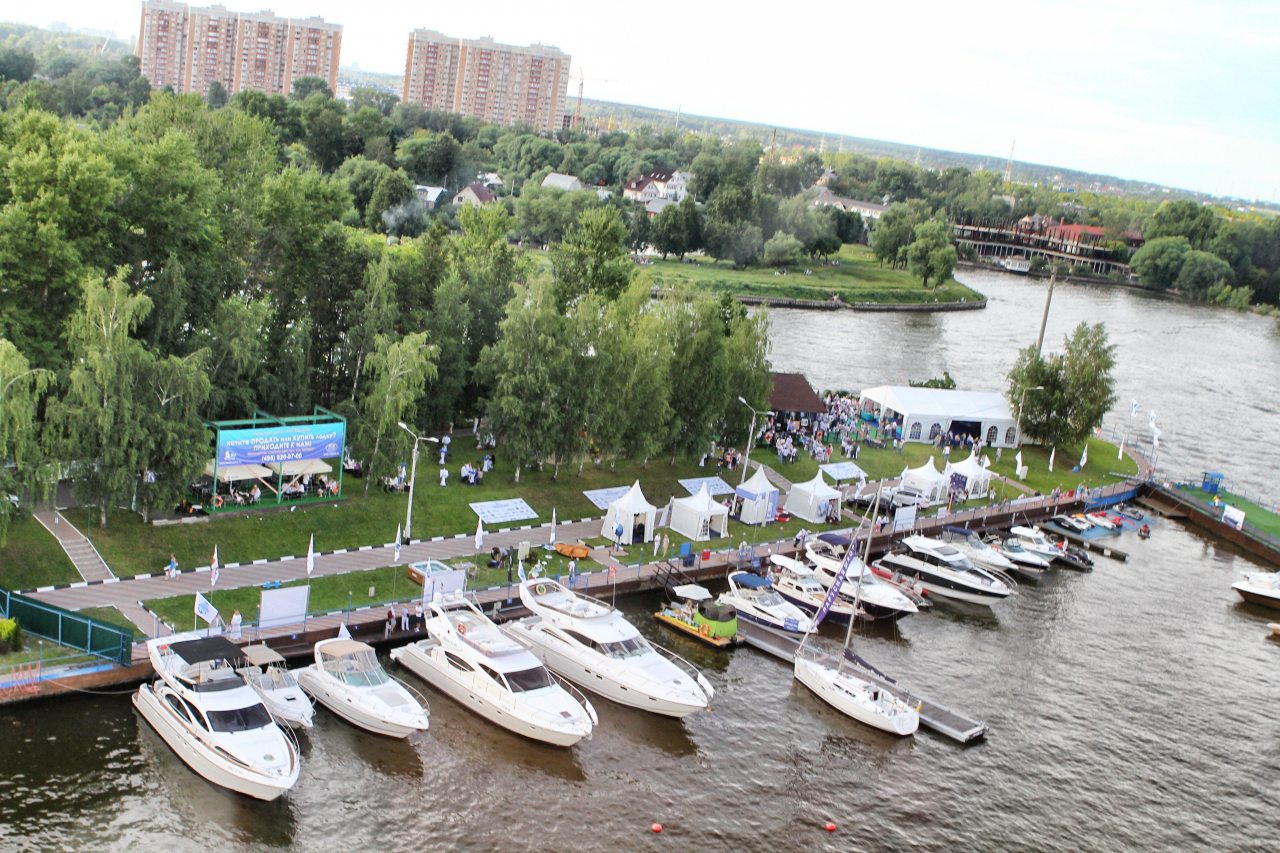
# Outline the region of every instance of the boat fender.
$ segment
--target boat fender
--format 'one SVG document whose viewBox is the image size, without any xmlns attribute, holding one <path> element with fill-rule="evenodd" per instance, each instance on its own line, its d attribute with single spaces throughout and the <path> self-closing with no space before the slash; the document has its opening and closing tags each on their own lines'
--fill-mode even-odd
<svg viewBox="0 0 1280 853">
<path fill-rule="evenodd" d="M 543 596 L 546 592 L 546 584 L 538 584 L 535 588 L 535 593 L 539 596 Z"/>
</svg>

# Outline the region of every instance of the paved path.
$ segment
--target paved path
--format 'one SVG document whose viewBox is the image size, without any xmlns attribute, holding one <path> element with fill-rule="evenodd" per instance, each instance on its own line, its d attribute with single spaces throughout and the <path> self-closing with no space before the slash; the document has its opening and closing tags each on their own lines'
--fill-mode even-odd
<svg viewBox="0 0 1280 853">
<path fill-rule="evenodd" d="M 45 510 L 35 514 L 35 519 L 53 535 L 85 581 L 104 581 L 115 577 L 92 543 L 57 510 Z"/>
</svg>

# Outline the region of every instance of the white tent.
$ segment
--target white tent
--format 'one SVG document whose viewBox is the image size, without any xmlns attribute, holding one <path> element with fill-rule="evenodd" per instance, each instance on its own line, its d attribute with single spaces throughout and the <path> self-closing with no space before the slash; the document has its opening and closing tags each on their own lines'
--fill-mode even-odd
<svg viewBox="0 0 1280 853">
<path fill-rule="evenodd" d="M 744 483 L 734 490 L 741 502 L 739 520 L 746 524 L 764 524 L 774 521 L 781 492 L 767 479 L 762 467 L 757 467 L 756 472 Z"/>
<path fill-rule="evenodd" d="M 811 481 L 793 485 L 787 497 L 784 510 L 794 516 L 816 524 L 825 523 L 834 503 L 840 501 L 841 493 L 826 483 L 820 470 Z"/>
<path fill-rule="evenodd" d="M 645 499 L 637 479 L 627 493 L 610 504 L 603 520 L 601 535 L 606 537 L 611 541 L 619 541 L 623 544 L 629 545 L 636 541 L 647 542 L 653 539 L 656 508 Z M 616 533 L 616 528 L 619 524 L 623 528 L 620 538 Z M 638 530 L 642 534 L 638 541 L 636 535 Z"/>
<path fill-rule="evenodd" d="M 704 482 L 697 495 L 674 499 L 671 506 L 670 529 L 694 541 L 701 541 L 726 535 L 728 520 L 728 508 L 714 500 L 710 495 Z"/>
<path fill-rule="evenodd" d="M 927 462 L 914 469 L 904 469 L 901 479 L 901 486 L 914 488 L 926 496 L 930 502 L 939 503 L 946 499 L 949 481 L 948 476 L 937 470 L 932 455 Z"/>
<path fill-rule="evenodd" d="M 310 474 L 314 475 L 321 474 L 327 474 L 332 472 L 332 466 L 322 460 L 316 459 L 309 460 L 299 460 L 280 463 L 269 463 L 267 467 L 276 472 L 286 477 L 298 477 Z"/>
<path fill-rule="evenodd" d="M 965 478 L 967 484 L 965 490 L 970 498 L 977 498 L 986 496 L 989 490 L 992 476 L 990 472 L 982 463 L 975 452 L 961 462 L 947 465 L 945 472 L 949 482 L 952 474 L 959 474 Z"/>
<path fill-rule="evenodd" d="M 217 479 L 224 483 L 267 478 L 273 478 L 273 471 L 266 467 L 254 464 L 216 467 Z M 211 460 L 205 465 L 204 474 L 213 478 L 215 469 L 215 462 Z"/>
<path fill-rule="evenodd" d="M 932 443 L 938 435 L 950 432 L 971 435 L 988 447 L 1013 447 L 1018 445 L 1017 423 L 1008 402 L 1002 393 L 895 386 L 881 386 L 862 391 L 863 409 L 879 409 L 882 414 L 901 418 L 904 440 Z"/>
</svg>

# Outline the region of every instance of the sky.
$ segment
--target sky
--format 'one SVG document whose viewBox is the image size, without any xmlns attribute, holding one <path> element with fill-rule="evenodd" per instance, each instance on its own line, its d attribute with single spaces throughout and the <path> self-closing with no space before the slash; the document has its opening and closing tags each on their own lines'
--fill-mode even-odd
<svg viewBox="0 0 1280 853">
<path fill-rule="evenodd" d="M 634 4 L 557 0 L 545 4 L 504 0 L 449 4 L 402 0 L 275 0 L 271 3 L 224 1 L 230 9 L 302 17 L 315 15 L 344 26 L 341 65 L 402 75 L 409 33 L 420 26 L 461 38 L 488 36 L 505 43 L 554 45 L 572 56 L 571 98 L 581 73 L 586 97 L 780 126 L 854 136 L 988 156 L 1002 164 L 1016 140 L 1015 159 L 1230 196 L 1280 200 L 1280 4 L 1266 0 L 1107 0 L 866 3 L 835 0 L 719 4 L 657 0 Z M 40 4 L 5 3 L 0 18 L 46 26 L 53 21 L 137 37 L 140 0 L 51 0 Z"/>
</svg>

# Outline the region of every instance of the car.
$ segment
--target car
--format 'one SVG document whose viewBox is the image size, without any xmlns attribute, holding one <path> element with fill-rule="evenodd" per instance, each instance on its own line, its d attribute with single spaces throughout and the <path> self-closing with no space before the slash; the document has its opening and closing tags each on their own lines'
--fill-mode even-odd
<svg viewBox="0 0 1280 853">
<path fill-rule="evenodd" d="M 881 490 L 881 503 L 890 503 L 897 507 L 914 506 L 922 508 L 929 506 L 929 500 L 923 493 L 912 487 L 898 486 L 900 487 L 886 487 Z"/>
</svg>

